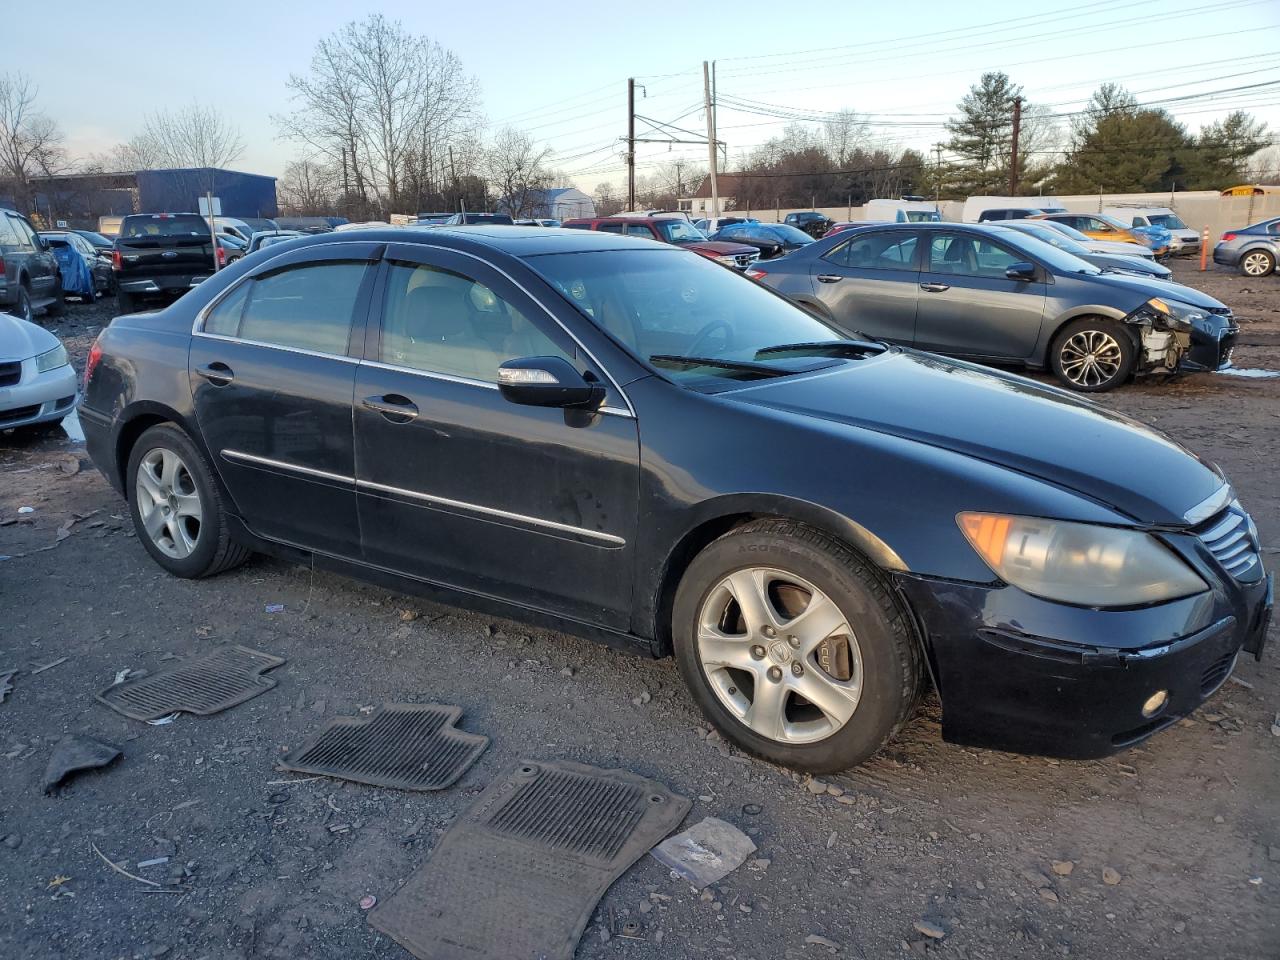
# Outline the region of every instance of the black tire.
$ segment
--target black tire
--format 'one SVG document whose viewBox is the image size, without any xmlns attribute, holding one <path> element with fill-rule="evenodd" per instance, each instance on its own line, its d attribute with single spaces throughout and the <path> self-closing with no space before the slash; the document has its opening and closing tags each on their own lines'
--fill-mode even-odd
<svg viewBox="0 0 1280 960">
<path fill-rule="evenodd" d="M 1089 393 L 1106 392 L 1126 382 L 1133 373 L 1136 357 L 1136 346 L 1132 337 L 1119 323 L 1102 317 L 1084 317 L 1066 324 L 1054 338 L 1050 351 L 1050 368 L 1059 381 L 1070 390 Z M 1087 362 L 1082 366 L 1080 357 L 1090 355 L 1083 352 L 1091 344 L 1098 344 L 1097 359 L 1090 368 Z"/>
<path fill-rule="evenodd" d="M 136 294 L 118 289 L 116 293 L 117 309 L 119 314 L 126 314 L 135 312 L 139 309 L 140 299 Z"/>
<path fill-rule="evenodd" d="M 1276 271 L 1276 257 L 1267 250 L 1251 250 L 1242 255 L 1240 263 L 1240 273 L 1252 279 L 1268 276 Z M 1246 268 L 1247 264 L 1255 272 L 1250 272 Z"/>
<path fill-rule="evenodd" d="M 186 434 L 174 424 L 166 423 L 149 428 L 137 440 L 130 453 L 126 474 L 126 494 L 137 537 L 158 564 L 174 576 L 192 579 L 212 576 L 244 563 L 252 554 L 250 550 L 232 540 L 217 485 L 212 478 L 212 471 L 203 455 Z M 137 500 L 138 470 L 148 454 L 159 449 L 171 450 L 182 460 L 200 498 L 202 515 L 194 548 L 186 557 L 179 559 L 164 553 L 145 529 Z"/>
<path fill-rule="evenodd" d="M 34 322 L 34 314 L 29 293 L 25 287 L 19 284 L 17 298 L 13 313 L 18 317 L 29 322 Z"/>
<path fill-rule="evenodd" d="M 720 732 L 745 750 L 783 766 L 813 773 L 835 772 L 854 766 L 876 754 L 911 717 L 924 682 L 921 652 L 904 613 L 879 571 L 845 544 L 807 525 L 785 520 L 760 520 L 738 527 L 708 545 L 692 561 L 680 582 L 674 604 L 672 630 L 675 656 L 682 675 L 700 709 Z M 811 743 L 790 743 L 760 735 L 726 708 L 712 686 L 698 652 L 697 631 L 703 605 L 731 572 L 766 566 L 805 579 L 835 603 L 855 634 L 862 665 L 862 691 L 850 718 L 833 733 Z"/>
<path fill-rule="evenodd" d="M 53 292 L 53 298 L 46 308 L 47 314 L 51 317 L 58 317 L 64 314 L 66 305 L 64 289 L 60 277 L 59 277 Z"/>
</svg>

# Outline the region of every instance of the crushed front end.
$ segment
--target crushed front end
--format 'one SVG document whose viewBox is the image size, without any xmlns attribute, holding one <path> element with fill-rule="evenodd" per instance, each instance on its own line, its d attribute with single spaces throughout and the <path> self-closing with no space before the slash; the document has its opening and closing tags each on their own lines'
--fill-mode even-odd
<svg viewBox="0 0 1280 960">
<path fill-rule="evenodd" d="M 1168 298 L 1152 298 L 1125 317 L 1125 322 L 1135 328 L 1140 350 L 1135 370 L 1139 374 L 1147 374 L 1218 370 L 1230 365 L 1232 352 L 1239 329 L 1228 307 L 1210 308 L 1197 306 Z"/>
</svg>

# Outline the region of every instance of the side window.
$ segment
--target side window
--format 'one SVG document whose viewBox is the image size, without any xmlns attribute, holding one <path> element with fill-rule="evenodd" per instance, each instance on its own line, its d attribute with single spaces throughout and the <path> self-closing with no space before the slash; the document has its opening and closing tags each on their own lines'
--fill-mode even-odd
<svg viewBox="0 0 1280 960">
<path fill-rule="evenodd" d="M 389 269 L 379 353 L 382 362 L 412 369 L 496 383 L 498 367 L 507 360 L 531 356 L 559 356 L 571 360 L 573 355 L 541 330 L 520 311 L 484 285 L 457 273 L 424 265 L 392 263 Z"/>
<path fill-rule="evenodd" d="M 39 247 L 34 233 L 24 220 L 19 217 L 10 217 L 10 224 L 17 237 L 17 250 L 24 252 L 32 252 Z"/>
<path fill-rule="evenodd" d="M 622 234 L 625 230 L 625 225 L 621 223 L 602 223 L 597 227 L 598 231 Z"/>
<path fill-rule="evenodd" d="M 933 238 L 929 248 L 930 272 L 962 276 L 1005 279 L 1005 269 L 1021 259 L 1009 251 L 984 239 L 966 236 L 938 235 Z"/>
<path fill-rule="evenodd" d="M 885 270 L 913 270 L 917 236 L 898 233 L 875 233 L 866 236 L 854 238 L 831 254 L 827 255 L 826 259 L 852 269 Z"/>
<path fill-rule="evenodd" d="M 239 336 L 243 339 L 343 356 L 347 351 L 355 306 L 367 265 L 362 262 L 326 262 L 286 268 L 253 281 L 240 317 Z"/>
<path fill-rule="evenodd" d="M 1267 232 L 1272 235 L 1280 235 L 1280 219 L 1269 224 L 1267 228 Z"/>
<path fill-rule="evenodd" d="M 254 281 L 250 280 L 238 284 L 233 291 L 216 304 L 206 316 L 202 331 L 209 334 L 232 337 L 238 336 L 240 323 L 248 293 Z"/>
<path fill-rule="evenodd" d="M 15 228 L 12 224 L 12 218 L 4 214 L 0 213 L 0 251 L 7 252 L 14 252 L 17 248 L 19 244 L 19 238 Z"/>
<path fill-rule="evenodd" d="M 1108 224 L 1100 219 L 1089 217 L 1091 218 L 1084 218 L 1086 225 L 1084 229 L 1096 232 L 1110 232 L 1113 228 Z"/>
<path fill-rule="evenodd" d="M 652 239 L 654 235 L 648 226 L 641 224 L 632 224 L 627 226 L 626 231 L 627 235 L 639 236 Z"/>
</svg>

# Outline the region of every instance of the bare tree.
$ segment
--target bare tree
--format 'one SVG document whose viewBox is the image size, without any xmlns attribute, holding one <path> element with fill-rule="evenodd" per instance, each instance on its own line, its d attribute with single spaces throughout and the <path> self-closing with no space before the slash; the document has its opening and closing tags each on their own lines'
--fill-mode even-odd
<svg viewBox="0 0 1280 960">
<path fill-rule="evenodd" d="M 243 155 L 244 143 L 239 130 L 213 107 L 195 103 L 175 111 L 160 111 L 147 117 L 142 132 L 116 149 L 112 157 L 126 164 L 125 169 L 136 170 L 168 168 L 223 168 L 233 163 Z"/>
<path fill-rule="evenodd" d="M 321 216 L 335 213 L 339 203 L 340 175 L 329 166 L 311 159 L 303 158 L 289 163 L 277 184 L 277 194 L 281 210 L 295 216 Z"/>
<path fill-rule="evenodd" d="M 593 195 L 595 199 L 597 216 L 607 217 L 622 211 L 625 201 L 618 195 L 614 186 L 611 182 L 602 182 L 594 188 Z"/>
<path fill-rule="evenodd" d="M 544 165 L 551 152 L 549 148 L 535 145 L 530 137 L 512 128 L 505 128 L 497 134 L 486 152 L 484 166 L 486 178 L 497 193 L 499 206 L 515 218 L 531 216 L 542 202 L 551 182 L 551 171 Z"/>
<path fill-rule="evenodd" d="M 37 89 L 24 74 L 5 74 L 0 77 L 0 182 L 7 181 L 16 202 L 25 210 L 31 210 L 33 198 L 29 182 L 31 177 L 60 172 L 66 165 L 66 155 L 62 145 L 62 134 L 54 121 L 36 108 Z"/>
<path fill-rule="evenodd" d="M 868 140 L 868 125 L 866 119 L 851 109 L 845 108 L 836 112 L 831 118 L 823 123 L 822 135 L 827 154 L 837 166 L 843 167 L 853 157 L 854 151 L 866 147 Z"/>
<path fill-rule="evenodd" d="M 274 118 L 282 135 L 303 144 L 341 176 L 344 195 L 357 198 L 368 212 L 388 213 L 401 207 L 417 206 L 444 185 L 474 172 L 466 167 L 475 155 L 460 157 L 466 144 L 479 139 L 479 96 L 477 82 L 464 74 L 459 57 L 436 42 L 408 33 L 400 23 L 374 13 L 361 21 L 354 21 L 318 43 L 306 76 L 291 75 L 288 84 L 297 108 L 291 114 Z"/>
</svg>

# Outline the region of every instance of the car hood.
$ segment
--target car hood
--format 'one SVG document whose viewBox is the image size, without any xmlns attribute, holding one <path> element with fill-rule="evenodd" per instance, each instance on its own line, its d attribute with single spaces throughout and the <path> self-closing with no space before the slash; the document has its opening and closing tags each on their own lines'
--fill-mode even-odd
<svg viewBox="0 0 1280 960">
<path fill-rule="evenodd" d="M 0 361 L 25 360 L 58 346 L 59 340 L 42 327 L 6 313 L 0 313 Z"/>
<path fill-rule="evenodd" d="M 848 363 L 844 369 L 814 377 L 802 376 L 769 380 L 724 396 L 738 401 L 818 418 L 907 439 L 993 463 L 1074 492 L 1144 523 L 1179 524 L 1188 510 L 1214 494 L 1225 481 L 1215 468 L 1156 430 L 1091 402 L 1016 375 L 987 372 L 975 366 L 913 351 L 893 349 L 879 357 Z M 973 504 L 973 509 L 990 508 L 990 504 Z"/>
<path fill-rule="evenodd" d="M 1103 269 L 1130 271 L 1136 275 L 1168 281 L 1172 275 L 1172 271 L 1152 261 L 1137 257 L 1102 254 L 1090 254 L 1083 258 L 1093 265 Z"/>
<path fill-rule="evenodd" d="M 1121 286 L 1147 298 L 1154 297 L 1172 298 L 1205 310 L 1218 311 L 1226 311 L 1226 306 L 1219 301 L 1190 286 L 1179 286 L 1176 296 L 1171 295 L 1168 286 L 1168 282 L 1151 277 L 1142 277 L 1130 274 L 1119 274 L 1110 273 L 1086 278 L 1093 282 Z"/>
<path fill-rule="evenodd" d="M 757 247 L 732 242 L 707 240 L 687 243 L 680 245 L 716 256 L 736 256 L 746 254 L 755 254 L 759 252 Z"/>
</svg>

